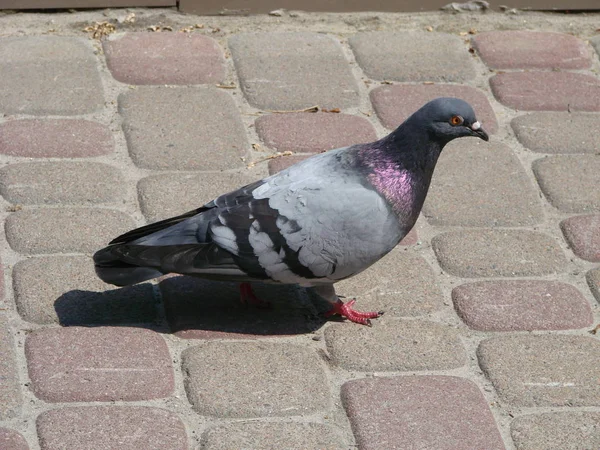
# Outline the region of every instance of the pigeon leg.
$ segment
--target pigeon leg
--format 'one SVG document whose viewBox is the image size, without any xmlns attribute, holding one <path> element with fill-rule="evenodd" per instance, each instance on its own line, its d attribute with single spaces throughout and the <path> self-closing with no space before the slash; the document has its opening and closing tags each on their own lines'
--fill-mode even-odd
<svg viewBox="0 0 600 450">
<path fill-rule="evenodd" d="M 345 304 L 336 294 L 333 285 L 324 285 L 311 288 L 317 295 L 324 299 L 332 305 L 331 309 L 324 314 L 328 317 L 336 314 L 346 318 L 353 322 L 369 326 L 371 325 L 370 319 L 379 317 L 384 312 L 362 312 L 354 310 L 353 306 L 357 300 L 352 299 Z"/>
<path fill-rule="evenodd" d="M 261 299 L 257 297 L 253 291 L 251 284 L 246 282 L 240 284 L 240 297 L 241 303 L 246 305 L 249 304 L 258 308 L 264 309 L 272 307 L 271 306 L 270 302 Z"/>
</svg>

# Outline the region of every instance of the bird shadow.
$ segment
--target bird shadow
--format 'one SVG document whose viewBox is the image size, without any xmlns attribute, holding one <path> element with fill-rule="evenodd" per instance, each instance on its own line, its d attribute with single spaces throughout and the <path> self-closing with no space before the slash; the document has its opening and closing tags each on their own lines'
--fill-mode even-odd
<svg viewBox="0 0 600 450">
<path fill-rule="evenodd" d="M 237 283 L 219 282 L 184 276 L 168 276 L 159 281 L 157 285 L 147 283 L 100 292 L 73 290 L 65 293 L 55 300 L 54 307 L 60 324 L 64 326 L 134 326 L 172 333 L 185 338 L 202 338 L 206 339 L 228 337 L 246 338 L 290 335 L 310 333 L 322 327 L 326 320 L 322 315 L 323 305 L 303 288 L 284 285 L 253 284 L 254 291 L 259 298 L 270 303 L 270 308 L 260 308 L 240 303 L 239 287 Z"/>
</svg>

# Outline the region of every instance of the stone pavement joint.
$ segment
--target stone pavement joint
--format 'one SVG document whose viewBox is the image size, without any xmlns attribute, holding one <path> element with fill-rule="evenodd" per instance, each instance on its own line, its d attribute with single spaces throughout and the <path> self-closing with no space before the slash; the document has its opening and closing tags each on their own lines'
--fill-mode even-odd
<svg viewBox="0 0 600 450">
<path fill-rule="evenodd" d="M 586 276 L 589 287 L 599 304 L 600 302 L 600 268 L 594 269 L 589 271 Z"/>
<path fill-rule="evenodd" d="M 0 420 L 17 417 L 21 413 L 22 399 L 18 373 L 13 339 L 10 333 L 9 325 L 6 314 L 0 311 L 0 355 L 3 355 L 0 359 Z"/>
</svg>

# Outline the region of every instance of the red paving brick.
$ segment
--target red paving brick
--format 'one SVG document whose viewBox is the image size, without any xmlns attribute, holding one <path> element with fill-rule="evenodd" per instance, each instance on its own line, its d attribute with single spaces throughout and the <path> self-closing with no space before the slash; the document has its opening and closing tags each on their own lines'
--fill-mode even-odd
<svg viewBox="0 0 600 450">
<path fill-rule="evenodd" d="M 600 262 L 600 215 L 588 215 L 572 217 L 561 222 L 561 228 L 569 245 L 575 254 L 581 258 L 591 262 Z"/>
<path fill-rule="evenodd" d="M 269 161 L 268 166 L 269 174 L 272 175 L 293 165 L 310 157 L 310 155 L 292 155 L 288 156 L 285 156 L 272 159 Z"/>
<path fill-rule="evenodd" d="M 567 72 L 526 72 L 500 73 L 490 78 L 490 85 L 494 95 L 500 103 L 517 110 L 544 111 L 600 111 L 600 79 L 586 74 Z"/>
<path fill-rule="evenodd" d="M 411 85 L 397 84 L 399 85 L 383 86 L 376 88 L 369 94 L 378 117 L 386 128 L 393 129 L 397 127 L 413 113 L 426 103 L 438 97 L 455 97 L 463 99 L 471 104 L 478 119 L 488 133 L 495 133 L 498 128 L 497 120 L 490 104 L 484 92 L 475 88 L 468 86 L 442 84 L 420 85 Z"/>
<path fill-rule="evenodd" d="M 159 84 L 182 85 L 213 83 L 217 83 L 223 80 L 225 75 L 225 62 L 222 50 L 214 39 L 199 34 L 138 32 L 114 36 L 103 42 L 108 67 L 115 79 L 124 83 L 139 85 L 155 85 Z"/>
<path fill-rule="evenodd" d="M 267 147 L 277 151 L 310 152 L 320 152 L 349 145 L 374 141 L 377 137 L 374 128 L 367 119 L 360 117 L 343 114 L 327 113 L 296 113 L 292 114 L 276 114 L 266 115 L 258 118 L 255 123 L 257 133 Z"/>
<path fill-rule="evenodd" d="M 128 406 L 87 406 L 56 409 L 44 412 L 37 417 L 37 429 L 41 450 L 114 450 L 188 450 L 188 439 L 184 425 L 179 417 L 168 410 L 150 407 Z"/>
<path fill-rule="evenodd" d="M 574 287 L 568 284 L 552 281 L 520 280 L 499 280 L 464 284 L 453 289 L 452 296 L 455 308 L 464 322 L 472 328 L 485 331 L 512 331 L 557 330 L 586 327 L 592 324 L 593 317 L 591 308 L 584 296 Z"/>
<path fill-rule="evenodd" d="M 37 397 L 49 402 L 124 401 L 146 400 L 165 397 L 172 394 L 174 387 L 172 361 L 165 342 L 161 336 L 154 332 L 142 329 L 109 327 L 93 328 L 70 327 L 42 329 L 31 334 L 26 338 L 25 349 L 31 382 L 31 389 Z"/>
<path fill-rule="evenodd" d="M 342 399 L 351 423 L 359 448 L 366 450 L 373 449 L 434 449 L 438 450 L 475 449 L 500 450 L 505 448 L 490 410 L 485 399 L 475 384 L 468 380 L 456 377 L 442 376 L 403 376 L 387 378 L 381 377 L 354 380 L 342 385 Z"/>
<path fill-rule="evenodd" d="M 72 119 L 25 119 L 21 120 L 12 120 L 0 125 L 0 154 L 33 158 L 75 158 L 100 156 L 114 151 L 114 142 L 112 134 L 108 128 L 99 123 L 86 120 Z"/>
<path fill-rule="evenodd" d="M 492 68 L 499 69 L 585 69 L 591 67 L 591 56 L 585 42 L 571 35 L 558 33 L 517 30 L 510 31 L 494 31 L 482 33 L 473 38 L 473 44 L 485 64 Z"/>
</svg>

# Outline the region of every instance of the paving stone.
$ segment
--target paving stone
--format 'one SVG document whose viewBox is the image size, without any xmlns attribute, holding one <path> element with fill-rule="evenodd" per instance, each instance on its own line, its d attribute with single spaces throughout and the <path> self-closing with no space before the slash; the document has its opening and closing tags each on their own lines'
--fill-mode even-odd
<svg viewBox="0 0 600 450">
<path fill-rule="evenodd" d="M 455 328 L 426 321 L 413 321 L 390 319 L 381 319 L 372 328 L 352 326 L 348 324 L 333 325 L 325 329 L 326 344 L 333 362 L 349 370 L 370 371 L 409 371 L 432 370 L 447 370 L 463 366 L 466 361 L 465 352 Z"/>
<path fill-rule="evenodd" d="M 589 287 L 598 302 L 600 303 L 600 268 L 594 269 L 589 271 L 586 276 Z"/>
<path fill-rule="evenodd" d="M 478 119 L 489 134 L 497 132 L 498 126 L 495 114 L 484 92 L 469 86 L 444 84 L 432 84 L 430 85 L 388 85 L 377 87 L 371 91 L 370 98 L 378 117 L 383 125 L 390 130 L 396 128 L 412 114 L 426 103 L 438 97 L 455 97 L 463 99 L 469 103 L 474 109 Z"/>
<path fill-rule="evenodd" d="M 123 176 L 117 168 L 106 164 L 91 162 L 35 162 L 33 163 L 11 164 L 0 169 L 0 194 L 11 203 L 22 204 L 90 204 L 123 202 L 125 189 Z"/>
<path fill-rule="evenodd" d="M 336 430 L 331 427 L 317 423 L 281 422 L 240 422 L 208 429 L 203 435 L 202 440 L 203 444 L 202 449 L 207 450 L 249 449 L 258 450 L 283 449 L 290 449 L 294 448 L 306 450 L 336 450 L 349 449 L 348 445 Z"/>
<path fill-rule="evenodd" d="M 432 246 L 443 269 L 452 275 L 469 278 L 486 277 L 503 277 L 536 276 L 551 274 L 564 271 L 566 259 L 562 251 L 554 239 L 547 235 L 529 230 L 504 230 L 482 229 L 474 230 L 453 231 L 435 236 L 432 240 Z"/>
<path fill-rule="evenodd" d="M 243 305 L 240 300 L 239 283 L 228 283 L 189 277 L 170 277 L 159 284 L 165 306 L 167 320 L 172 331 L 180 337 L 206 339 L 235 338 L 239 339 L 287 335 L 302 334 L 315 330 L 323 325 L 325 318 L 317 317 L 304 298 L 303 290 L 294 286 L 253 284 L 253 289 L 258 297 L 271 303 L 271 307 L 266 309 Z"/>
<path fill-rule="evenodd" d="M 480 366 L 493 384 L 501 400 L 511 405 L 519 407 L 559 406 L 600 406 L 600 384 L 597 377 L 600 372 L 600 342 L 596 339 L 589 337 L 569 335 L 518 335 L 497 337 L 485 340 L 481 343 L 477 351 Z"/>
<path fill-rule="evenodd" d="M 486 281 L 464 284 L 453 289 L 452 297 L 456 311 L 461 318 L 469 327 L 484 331 L 521 331 L 544 330 L 560 330 L 586 327 L 592 324 L 593 318 L 591 308 L 584 296 L 574 287 L 568 284 L 554 281 L 522 280 L 498 280 L 496 281 Z"/>
<path fill-rule="evenodd" d="M 152 85 L 163 84 L 176 85 L 180 84 L 187 85 L 193 84 L 216 83 L 223 81 L 225 74 L 225 63 L 223 52 L 215 40 L 200 34 L 178 33 L 159 33 L 137 32 L 114 35 L 110 35 L 108 39 L 103 41 L 103 46 L 107 61 L 107 65 L 115 79 L 124 83 L 139 85 Z"/>
<path fill-rule="evenodd" d="M 518 450 L 552 450 L 556 449 L 567 450 L 584 450 L 600 448 L 600 413 L 596 412 L 555 412 L 539 414 L 530 414 L 518 417 L 511 423 L 511 434 Z"/>
<path fill-rule="evenodd" d="M 291 155 L 269 160 L 268 166 L 269 174 L 272 175 L 293 165 L 310 157 L 310 155 Z"/>
<path fill-rule="evenodd" d="M 367 119 L 361 117 L 343 114 L 321 113 L 292 113 L 290 114 L 272 114 L 259 117 L 255 123 L 257 133 L 266 146 L 277 151 L 307 152 L 316 153 L 360 143 L 371 142 L 378 138 L 373 127 Z"/>
<path fill-rule="evenodd" d="M 40 414 L 37 419 L 37 428 L 41 450 L 110 450 L 114 449 L 127 450 L 188 450 L 188 440 L 184 425 L 179 417 L 173 413 L 164 409 L 140 406 L 84 406 L 49 410 Z"/>
<path fill-rule="evenodd" d="M 551 32 L 542 32 L 519 30 L 509 31 L 492 31 L 479 34 L 472 39 L 474 48 L 487 66 L 497 69 L 585 69 L 591 67 L 591 56 L 584 41 L 571 35 Z"/>
<path fill-rule="evenodd" d="M 249 103 L 259 109 L 276 110 L 297 110 L 317 105 L 325 109 L 356 107 L 359 102 L 358 88 L 340 44 L 327 35 L 305 32 L 266 32 L 262 33 L 239 33 L 229 39 L 229 45 L 242 88 Z"/>
<path fill-rule="evenodd" d="M 329 385 L 323 369 L 322 360 L 310 349 L 289 344 L 258 342 L 206 342 L 201 345 L 186 349 L 182 355 L 182 362 L 188 396 L 195 410 L 202 415 L 225 417 L 294 416 L 309 414 L 329 408 Z M 223 371 L 222 367 L 228 367 L 227 371 Z"/>
<path fill-rule="evenodd" d="M 22 435 L 17 432 L 10 429 L 4 428 L 0 428 L 0 447 L 4 450 L 30 450 L 26 440 L 24 439 Z"/>
<path fill-rule="evenodd" d="M 600 262 L 600 214 L 595 215 L 575 216 L 561 222 L 561 228 L 569 245 L 575 254 L 581 258 L 593 262 Z"/>
<path fill-rule="evenodd" d="M 486 401 L 476 385 L 468 380 L 456 377 L 444 376 L 402 376 L 400 377 L 377 377 L 349 381 L 342 386 L 342 399 L 352 427 L 359 448 L 366 450 L 373 449 L 427 449 L 450 450 L 472 448 L 491 450 L 505 450 L 498 430 Z"/>
<path fill-rule="evenodd" d="M 74 252 L 93 252 L 106 245 L 110 240 L 134 227 L 134 221 L 127 215 L 118 211 L 105 209 L 83 208 L 69 208 L 49 209 L 31 209 L 19 211 L 10 215 L 7 219 L 5 225 L 7 239 L 11 247 L 16 251 L 24 254 Z"/>
<path fill-rule="evenodd" d="M 71 115 L 91 113 L 101 109 L 104 105 L 103 89 L 98 70 L 98 64 L 91 45 L 86 40 L 78 38 L 53 36 L 22 36 L 0 38 L 0 78 L 2 82 L 0 89 L 0 112 L 8 114 L 59 115 Z"/>
<path fill-rule="evenodd" d="M 0 420 L 4 420 L 15 417 L 20 413 L 22 402 L 17 365 L 13 344 L 13 340 L 7 318 L 5 314 L 0 313 L 0 354 L 2 357 L 0 359 Z M 0 443 L 2 442 L 0 436 Z"/>
<path fill-rule="evenodd" d="M 519 141 L 527 148 L 535 152 L 546 153 L 596 153 L 600 147 L 600 115 L 591 113 L 561 112 L 537 112 L 516 117 L 511 122 L 512 127 Z"/>
<path fill-rule="evenodd" d="M 361 32 L 350 37 L 349 42 L 356 56 L 357 61 L 369 78 L 380 80 L 409 81 L 433 81 L 456 82 L 467 81 L 475 78 L 475 71 L 471 56 L 461 38 L 450 34 L 425 32 Z"/>
<path fill-rule="evenodd" d="M 0 125 L 0 154 L 22 157 L 35 158 L 45 158 L 49 157 L 64 158 L 93 157 L 108 154 L 114 151 L 114 141 L 111 131 L 103 125 L 96 122 L 76 119 L 23 119 L 21 120 L 11 120 Z"/>
<path fill-rule="evenodd" d="M 154 399 L 171 395 L 174 389 L 174 377 L 171 358 L 164 339 L 153 331 L 137 328 L 111 327 L 85 328 L 81 327 L 69 327 L 65 328 L 49 328 L 35 331 L 28 336 L 25 343 L 25 352 L 27 360 L 32 391 L 39 398 L 48 402 L 134 401 Z"/>
<path fill-rule="evenodd" d="M 598 37 L 591 38 L 590 41 L 590 42 L 593 46 L 598 54 L 600 55 L 600 37 L 596 36 Z"/>
<path fill-rule="evenodd" d="M 34 258 L 18 262 L 13 269 L 13 285 L 17 308 L 22 318 L 27 321 L 40 324 L 59 323 L 64 326 L 77 325 L 95 325 L 149 323 L 155 321 L 157 315 L 152 286 L 148 283 L 117 289 L 113 286 L 104 283 L 96 276 L 92 259 L 84 256 L 51 256 Z"/>
<path fill-rule="evenodd" d="M 335 285 L 339 294 L 357 299 L 357 309 L 368 311 L 385 311 L 386 317 L 413 316 L 426 315 L 441 308 L 443 304 L 443 298 L 435 281 L 435 277 L 431 268 L 422 257 L 413 253 L 396 248 L 376 264 L 359 274 L 349 279 L 341 281 Z"/>
<path fill-rule="evenodd" d="M 553 206 L 561 211 L 569 213 L 579 213 L 600 212 L 600 155 L 560 155 L 543 158 L 533 162 L 533 171 L 544 194 L 548 200 Z"/>
<path fill-rule="evenodd" d="M 233 173 L 169 174 L 153 175 L 140 180 L 138 184 L 138 193 L 142 211 L 148 221 L 155 221 L 178 215 L 197 208 L 220 195 L 234 190 L 263 177 L 254 172 L 246 171 L 239 173 Z"/>
<path fill-rule="evenodd" d="M 533 71 L 524 72 L 498 73 L 490 79 L 490 85 L 494 95 L 500 103 L 517 110 L 546 111 L 600 111 L 600 79 L 582 73 Z"/>
<path fill-rule="evenodd" d="M 481 227 L 534 225 L 540 222 L 543 218 L 538 192 L 533 186 L 521 163 L 509 147 L 503 144 L 494 142 L 490 143 L 472 139 L 450 144 L 445 148 L 437 165 L 428 196 L 422 211 L 431 225 Z"/>
<path fill-rule="evenodd" d="M 244 165 L 241 159 L 248 147 L 245 130 L 235 103 L 229 94 L 216 88 L 195 87 L 185 88 L 151 87 L 142 87 L 119 96 L 119 111 L 124 118 L 123 128 L 130 153 L 136 165 L 143 168 L 159 170 L 218 170 L 229 169 Z"/>
</svg>

